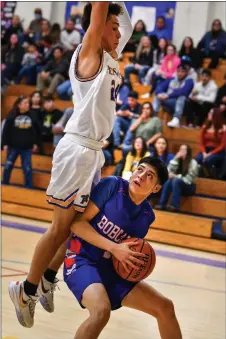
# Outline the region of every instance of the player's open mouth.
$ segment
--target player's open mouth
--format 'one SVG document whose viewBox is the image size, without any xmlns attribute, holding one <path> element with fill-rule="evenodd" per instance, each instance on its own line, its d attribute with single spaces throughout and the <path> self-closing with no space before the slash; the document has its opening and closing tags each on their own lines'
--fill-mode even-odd
<svg viewBox="0 0 226 339">
<path fill-rule="evenodd" d="M 138 180 L 134 180 L 134 182 L 137 186 L 141 187 L 141 186 Z"/>
</svg>

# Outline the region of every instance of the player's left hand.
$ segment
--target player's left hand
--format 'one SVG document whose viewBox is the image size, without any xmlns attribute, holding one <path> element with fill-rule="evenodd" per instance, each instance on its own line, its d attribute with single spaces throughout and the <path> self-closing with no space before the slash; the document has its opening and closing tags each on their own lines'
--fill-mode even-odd
<svg viewBox="0 0 226 339">
<path fill-rule="evenodd" d="M 131 268 L 135 269 L 135 270 L 139 269 L 139 265 L 143 265 L 143 260 L 137 258 L 144 258 L 146 255 L 142 253 L 133 251 L 129 248 L 137 244 L 134 242 L 126 242 L 128 243 L 124 243 L 116 244 L 111 252 L 111 253 L 122 265 L 125 270 L 129 273 Z"/>
</svg>

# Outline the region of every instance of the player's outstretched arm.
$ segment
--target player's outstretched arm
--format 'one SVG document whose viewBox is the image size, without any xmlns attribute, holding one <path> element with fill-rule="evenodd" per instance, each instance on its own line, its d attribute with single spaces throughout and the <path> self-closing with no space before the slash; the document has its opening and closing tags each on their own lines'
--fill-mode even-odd
<svg viewBox="0 0 226 339">
<path fill-rule="evenodd" d="M 90 21 L 89 26 L 87 30 L 83 39 L 82 46 L 79 54 L 77 70 L 78 75 L 82 77 L 89 77 L 94 75 L 98 71 L 100 64 L 102 53 L 101 41 L 103 36 L 106 23 L 109 5 L 109 2 L 100 2 L 91 2 L 85 10 L 86 11 L 91 10 Z"/>
<path fill-rule="evenodd" d="M 133 31 L 133 27 L 131 22 L 130 17 L 127 10 L 125 5 L 124 2 L 115 2 L 117 3 L 121 6 L 122 10 L 122 15 L 119 15 L 118 20 L 119 18 L 119 28 L 121 35 L 118 48 L 117 47 L 117 52 L 118 56 L 120 55 L 131 36 Z"/>
</svg>

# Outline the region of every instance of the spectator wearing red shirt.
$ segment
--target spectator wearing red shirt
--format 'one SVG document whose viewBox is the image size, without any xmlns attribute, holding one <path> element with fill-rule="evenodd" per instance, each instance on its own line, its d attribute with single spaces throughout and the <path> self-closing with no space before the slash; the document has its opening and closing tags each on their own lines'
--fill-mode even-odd
<svg viewBox="0 0 226 339">
<path fill-rule="evenodd" d="M 201 165 L 203 165 L 209 175 L 211 175 L 211 169 L 216 168 L 222 163 L 226 155 L 225 151 L 226 149 L 226 125 L 224 125 L 223 115 L 219 108 L 214 108 L 209 112 L 208 117 L 206 123 L 202 126 L 200 138 L 200 151 L 196 158 L 197 162 Z"/>
</svg>

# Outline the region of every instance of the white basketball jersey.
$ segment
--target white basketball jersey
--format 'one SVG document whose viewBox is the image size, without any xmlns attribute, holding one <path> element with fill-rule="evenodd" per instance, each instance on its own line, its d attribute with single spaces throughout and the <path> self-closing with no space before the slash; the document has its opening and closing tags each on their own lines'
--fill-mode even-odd
<svg viewBox="0 0 226 339">
<path fill-rule="evenodd" d="M 74 111 L 65 128 L 65 132 L 70 133 L 74 133 L 87 138 L 93 139 L 97 141 L 102 141 L 109 137 L 112 131 L 115 117 L 116 101 L 117 95 L 121 81 L 121 77 L 118 62 L 111 57 L 107 52 L 103 52 L 103 54 L 99 69 L 95 75 L 89 78 L 82 78 L 78 76 L 76 72 L 78 55 L 81 48 L 80 44 L 74 53 L 71 61 L 69 73 L 73 94 Z"/>
</svg>

